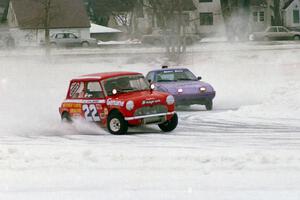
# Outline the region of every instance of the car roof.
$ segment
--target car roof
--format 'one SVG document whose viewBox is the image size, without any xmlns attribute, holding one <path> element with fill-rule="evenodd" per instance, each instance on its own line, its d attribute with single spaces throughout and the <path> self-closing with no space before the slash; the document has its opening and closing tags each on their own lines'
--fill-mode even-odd
<svg viewBox="0 0 300 200">
<path fill-rule="evenodd" d="M 98 73 L 83 75 L 72 79 L 73 81 L 76 80 L 102 80 L 111 78 L 121 76 L 139 75 L 143 75 L 141 73 L 133 72 L 120 71 L 118 72 L 108 72 Z"/>
<path fill-rule="evenodd" d="M 149 72 L 159 72 L 168 71 L 181 70 L 189 70 L 186 68 L 162 68 L 164 69 L 153 70 Z"/>
</svg>

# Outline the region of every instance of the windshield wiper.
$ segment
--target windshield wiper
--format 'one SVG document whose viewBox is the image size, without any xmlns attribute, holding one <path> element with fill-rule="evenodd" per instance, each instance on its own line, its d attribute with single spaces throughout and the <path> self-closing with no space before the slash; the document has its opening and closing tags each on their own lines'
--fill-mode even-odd
<svg viewBox="0 0 300 200">
<path fill-rule="evenodd" d="M 178 80 L 159 80 L 156 82 L 171 82 L 176 81 Z"/>
<path fill-rule="evenodd" d="M 195 79 L 183 78 L 178 79 L 176 80 L 183 81 L 195 81 Z"/>
</svg>

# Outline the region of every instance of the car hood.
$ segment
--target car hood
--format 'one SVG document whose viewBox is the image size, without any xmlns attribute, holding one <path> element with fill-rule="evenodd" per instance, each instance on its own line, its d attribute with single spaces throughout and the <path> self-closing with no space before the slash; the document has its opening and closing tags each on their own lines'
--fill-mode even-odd
<svg viewBox="0 0 300 200">
<path fill-rule="evenodd" d="M 164 92 L 156 91 L 152 91 L 148 90 L 150 91 L 143 91 L 124 93 L 120 93 L 114 96 L 112 96 L 108 97 L 107 102 L 108 105 L 109 103 L 110 105 L 111 101 L 120 102 L 125 104 L 126 102 L 131 100 L 134 101 L 134 104 L 140 106 L 149 104 L 150 105 L 163 104 L 161 103 L 165 104 L 166 100 L 166 98 L 169 94 Z"/>
<path fill-rule="evenodd" d="M 156 83 L 157 88 L 160 90 L 162 90 L 168 92 L 172 94 L 177 94 L 178 89 L 182 89 L 185 92 L 192 93 L 196 92 L 197 94 L 199 91 L 200 87 L 205 87 L 207 91 L 208 92 L 212 92 L 214 91 L 213 87 L 209 84 L 205 82 L 201 81 L 180 81 L 176 82 L 172 82 Z"/>
</svg>

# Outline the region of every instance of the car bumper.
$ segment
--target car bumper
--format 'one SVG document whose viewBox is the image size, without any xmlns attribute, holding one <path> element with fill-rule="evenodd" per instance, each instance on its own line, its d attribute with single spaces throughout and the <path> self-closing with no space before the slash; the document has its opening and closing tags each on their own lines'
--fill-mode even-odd
<svg viewBox="0 0 300 200">
<path fill-rule="evenodd" d="M 153 123 L 159 124 L 165 122 L 165 121 L 176 113 L 175 111 L 171 112 L 163 113 L 147 115 L 139 116 L 129 117 L 125 117 L 125 120 L 129 122 L 131 124 L 136 124 L 134 125 L 141 124 L 155 124 Z"/>
<path fill-rule="evenodd" d="M 215 97 L 216 93 L 215 91 L 213 92 L 201 94 L 190 94 L 186 95 L 186 94 L 177 95 L 173 95 L 175 99 L 176 105 L 184 105 L 199 104 L 204 105 L 208 100 L 212 100 Z"/>
</svg>

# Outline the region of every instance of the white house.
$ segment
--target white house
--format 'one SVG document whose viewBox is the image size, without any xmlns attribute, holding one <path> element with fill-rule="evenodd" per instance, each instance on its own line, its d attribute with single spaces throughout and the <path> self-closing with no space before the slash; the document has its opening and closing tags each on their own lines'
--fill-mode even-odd
<svg viewBox="0 0 300 200">
<path fill-rule="evenodd" d="M 224 35 L 225 31 L 224 19 L 223 19 L 220 0 L 193 0 L 195 7 L 196 5 L 197 11 L 197 19 L 196 17 L 198 24 L 198 33 L 209 36 L 210 35 Z"/>
<path fill-rule="evenodd" d="M 283 21 L 285 26 L 288 27 L 294 28 L 296 27 L 300 27 L 300 0 L 288 0 L 290 1 L 286 1 L 283 6 L 283 14 L 282 12 L 283 17 Z"/>
<path fill-rule="evenodd" d="M 7 18 L 7 22 L 11 33 L 15 40 L 17 45 L 36 45 L 42 40 L 44 40 L 45 32 L 45 26 L 44 22 L 45 16 L 45 9 L 43 4 L 43 0 L 10 0 L 9 8 Z M 72 32 L 78 36 L 84 38 L 90 38 L 90 22 L 82 0 L 51 0 L 51 4 L 49 12 L 49 21 L 50 35 L 55 32 Z"/>
</svg>

